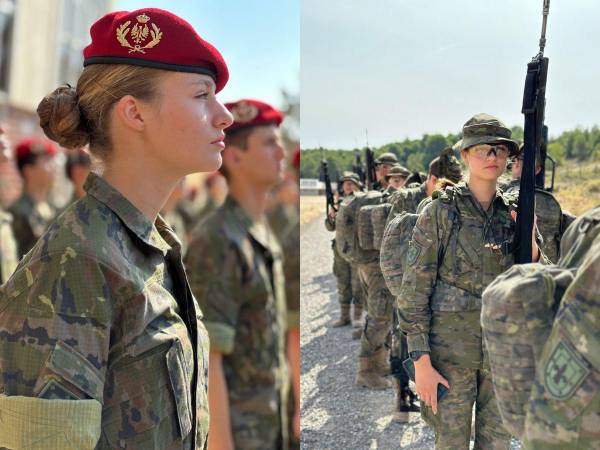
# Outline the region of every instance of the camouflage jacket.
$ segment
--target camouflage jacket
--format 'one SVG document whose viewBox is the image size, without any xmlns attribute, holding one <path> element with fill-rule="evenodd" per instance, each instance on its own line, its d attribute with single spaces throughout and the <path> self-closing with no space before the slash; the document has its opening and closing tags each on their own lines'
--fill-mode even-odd
<svg viewBox="0 0 600 450">
<path fill-rule="evenodd" d="M 9 210 L 13 217 L 13 229 L 14 235 L 17 241 L 19 258 L 23 256 L 34 246 L 36 242 L 42 235 L 51 221 L 55 218 L 56 210 L 47 202 L 36 203 L 26 194 L 24 194 L 12 204 Z"/>
<path fill-rule="evenodd" d="M 12 227 L 12 216 L 0 208 L 0 285 L 7 281 L 14 271 L 18 264 L 17 243 L 13 234 Z"/>
<path fill-rule="evenodd" d="M 285 286 L 285 293 L 287 308 L 287 326 L 298 328 L 300 319 L 300 232 L 299 211 L 297 206 L 285 205 L 278 205 L 268 213 L 269 224 L 276 235 L 282 247 L 284 264 Z"/>
<path fill-rule="evenodd" d="M 392 207 L 389 214 L 388 222 L 398 214 L 404 212 L 415 213 L 420 202 L 427 197 L 425 182 L 417 187 L 405 188 L 398 190 L 391 195 L 388 201 L 391 203 Z"/>
<path fill-rule="evenodd" d="M 432 362 L 440 361 L 444 363 L 466 368 L 480 368 L 484 362 L 480 318 L 482 290 L 496 277 L 514 263 L 513 256 L 505 250 L 513 240 L 514 225 L 509 212 L 510 200 L 498 190 L 488 211 L 484 211 L 467 186 L 462 183 L 453 188 L 448 188 L 425 207 L 416 223 L 407 254 L 407 264 L 415 269 L 405 272 L 398 302 L 401 329 L 407 334 L 409 351 L 431 351 Z"/>
<path fill-rule="evenodd" d="M 36 397 L 42 399 L 94 399 L 102 404 L 101 436 L 96 448 L 193 449 L 206 447 L 208 427 L 207 375 L 208 367 L 208 337 L 201 321 L 201 313 L 192 296 L 181 261 L 180 245 L 174 234 L 159 216 L 154 224 L 103 179 L 92 173 L 85 184 L 87 195 L 67 209 L 48 229 L 32 250 L 20 263 L 15 273 L 0 291 L 0 391 L 9 396 Z"/>
<path fill-rule="evenodd" d="M 287 448 L 287 428 L 286 401 L 288 397 L 289 379 L 285 354 L 286 314 L 282 254 L 276 238 L 265 221 L 253 221 L 232 197 L 228 197 L 223 205 L 204 219 L 195 230 L 185 259 L 192 289 L 205 315 L 205 324 L 209 334 L 211 347 L 223 354 L 223 367 L 228 391 L 232 432 L 236 449 L 272 449 Z"/>
</svg>

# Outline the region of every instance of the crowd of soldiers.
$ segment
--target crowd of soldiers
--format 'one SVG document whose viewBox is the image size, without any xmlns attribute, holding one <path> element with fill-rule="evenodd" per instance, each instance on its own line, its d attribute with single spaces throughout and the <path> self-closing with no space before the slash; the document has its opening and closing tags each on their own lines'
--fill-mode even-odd
<svg viewBox="0 0 600 450">
<path fill-rule="evenodd" d="M 415 182 L 411 171 L 401 165 L 394 153 L 384 153 L 375 160 L 377 183 L 372 191 L 365 192 L 359 174 L 346 171 L 338 181 L 340 188 L 336 209 L 329 212 L 324 226 L 337 234 L 332 244 L 341 315 L 332 327 L 355 326 L 352 338 L 361 338 L 355 385 L 370 389 L 395 388 L 394 421 L 408 424 L 410 412 L 417 412 L 434 431 L 436 449 L 467 449 L 472 438 L 476 449 L 509 449 L 511 435 L 521 439 L 527 449 L 600 448 L 597 429 L 600 424 L 597 357 L 598 327 L 597 287 L 598 266 L 592 264 L 598 256 L 598 208 L 577 219 L 563 209 L 551 193 L 536 187 L 535 198 L 536 225 L 532 231 L 532 261 L 529 266 L 515 266 L 512 251 L 524 147 L 512 139 L 510 130 L 496 117 L 479 113 L 464 124 L 462 139 L 430 162 L 428 173 Z M 543 163 L 537 155 L 535 170 L 538 174 Z M 415 383 L 413 391 L 409 385 L 409 375 Z"/>
<path fill-rule="evenodd" d="M 265 102 L 248 98 L 222 105 L 215 97 L 228 80 L 227 66 L 217 50 L 199 37 L 191 25 L 168 11 L 152 9 L 113 12 L 98 20 L 91 28 L 92 43 L 84 50 L 85 63 L 77 87 L 61 86 L 42 100 L 38 109 L 41 127 L 50 140 L 28 139 L 13 146 L 0 138 L 2 162 L 14 165 L 23 179 L 23 194 L 6 210 L 0 208 L 0 447 L 57 449 L 142 448 L 285 450 L 299 447 L 300 424 L 299 367 L 299 147 L 290 155 L 284 148 L 279 128 L 285 115 Z M 72 184 L 73 197 L 65 205 L 53 205 L 50 196 L 62 150 L 67 151 L 65 172 Z M 135 33 L 135 46 L 128 40 Z M 205 177 L 190 176 L 204 171 Z"/>
</svg>

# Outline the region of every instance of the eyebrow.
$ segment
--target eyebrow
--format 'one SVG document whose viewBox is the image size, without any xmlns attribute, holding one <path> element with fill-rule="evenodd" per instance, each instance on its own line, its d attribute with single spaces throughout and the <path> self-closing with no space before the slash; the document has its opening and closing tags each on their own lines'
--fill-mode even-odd
<svg viewBox="0 0 600 450">
<path fill-rule="evenodd" d="M 214 86 L 214 83 L 212 83 L 207 80 L 202 79 L 198 79 L 190 82 L 191 85 L 204 85 L 204 87 L 210 88 Z"/>
</svg>

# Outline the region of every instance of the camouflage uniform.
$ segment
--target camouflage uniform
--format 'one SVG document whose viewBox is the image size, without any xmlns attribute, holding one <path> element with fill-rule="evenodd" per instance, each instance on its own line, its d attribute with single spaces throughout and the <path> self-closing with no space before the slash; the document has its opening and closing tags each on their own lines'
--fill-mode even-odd
<svg viewBox="0 0 600 450">
<path fill-rule="evenodd" d="M 537 224 L 540 232 L 543 238 L 542 250 L 551 262 L 557 263 L 559 257 L 560 243 L 562 236 L 570 221 L 566 219 L 556 198 L 550 193 L 540 189 L 536 189 L 535 198 L 535 213 L 537 217 Z M 520 185 L 520 179 L 513 179 L 506 188 L 506 193 L 514 193 L 518 194 Z"/>
<path fill-rule="evenodd" d="M 18 264 L 17 245 L 11 226 L 12 222 L 12 216 L 0 208 L 0 285 L 7 281 L 14 271 Z"/>
<path fill-rule="evenodd" d="M 414 269 L 405 273 L 402 288 L 402 295 L 398 300 L 401 330 L 407 334 L 408 352 L 430 352 L 432 364 L 450 384 L 449 394 L 438 403 L 438 414 L 434 415 L 430 407 L 422 404 L 422 417 L 434 428 L 436 436 L 436 449 L 468 449 L 471 432 L 472 407 L 476 403 L 475 449 L 500 449 L 509 447 L 510 435 L 504 430 L 494 396 L 488 362 L 483 350 L 480 322 L 481 292 L 497 276 L 513 264 L 513 256 L 502 251 L 502 242 L 513 240 L 514 224 L 509 215 L 509 200 L 498 190 L 488 211 L 484 211 L 464 183 L 448 189 L 426 206 L 418 220 L 411 239 L 406 263 Z"/>
<path fill-rule="evenodd" d="M 558 264 L 546 267 L 536 264 L 517 266 L 497 279 L 484 294 L 484 314 L 482 314 L 487 344 L 491 348 L 513 347 L 509 354 L 520 356 L 518 360 L 504 360 L 505 353 L 489 354 L 494 363 L 494 384 L 507 398 L 498 397 L 504 420 L 524 442 L 524 448 L 534 450 L 600 449 L 599 431 L 600 427 L 600 362 L 598 355 L 600 321 L 598 288 L 600 276 L 600 206 L 579 217 L 564 235 L 561 244 L 561 257 Z M 521 388 L 513 397 L 498 384 L 518 373 L 518 383 L 533 382 L 527 390 Z M 498 311 L 502 322 L 494 323 Z M 523 306 L 514 312 L 514 307 L 520 302 Z M 497 299 L 501 304 L 489 302 Z M 534 370 L 525 370 L 533 366 Z"/>
<path fill-rule="evenodd" d="M 49 203 L 45 202 L 35 203 L 33 199 L 24 193 L 20 198 L 15 201 L 9 210 L 13 217 L 13 229 L 14 235 L 17 241 L 19 258 L 23 256 L 34 246 L 36 242 L 42 235 L 49 224 L 55 218 L 55 210 Z"/>
<path fill-rule="evenodd" d="M 333 260 L 333 273 L 336 277 L 338 293 L 338 300 L 342 309 L 347 307 L 346 313 L 342 312 L 342 316 L 347 313 L 349 318 L 350 305 L 354 303 L 355 313 L 354 317 L 356 321 L 360 320 L 366 299 L 365 287 L 361 281 L 359 276 L 357 267 L 353 266 L 342 257 L 337 249 L 335 238 L 332 240 Z M 335 220 L 330 220 L 330 218 L 325 218 L 325 225 L 326 229 L 331 232 L 335 232 Z M 340 198 L 337 205 L 342 202 Z"/>
<path fill-rule="evenodd" d="M 285 354 L 286 318 L 283 265 L 280 247 L 273 233 L 265 222 L 254 222 L 231 196 L 223 204 L 196 227 L 185 261 L 189 272 L 191 287 L 204 313 L 211 346 L 223 355 L 223 367 L 228 393 L 232 434 L 236 449 L 263 450 L 288 449 L 286 403 L 288 397 L 289 379 Z"/>
<path fill-rule="evenodd" d="M 57 409 L 64 411 L 91 403 L 97 419 L 97 449 L 132 448 L 157 449 L 206 448 L 208 427 L 207 377 L 208 363 L 208 336 L 200 320 L 202 316 L 190 291 L 181 261 L 180 246 L 175 236 L 159 216 L 154 224 L 102 178 L 90 173 L 85 185 L 87 195 L 66 210 L 20 263 L 14 275 L 0 290 L 0 376 L 0 391 L 8 397 L 0 397 L 0 409 L 20 399 L 36 401 L 41 421 L 61 420 L 62 416 L 52 417 L 54 407 L 63 400 L 71 400 Z M 12 448 L 30 448 L 42 437 L 34 433 L 20 441 L 0 444 Z M 56 428 L 50 427 L 51 437 L 58 434 Z M 65 439 L 63 448 L 74 448 Z M 32 423 L 28 417 L 26 429 L 30 429 Z M 62 427 L 67 428 L 71 425 L 66 420 Z"/>
</svg>

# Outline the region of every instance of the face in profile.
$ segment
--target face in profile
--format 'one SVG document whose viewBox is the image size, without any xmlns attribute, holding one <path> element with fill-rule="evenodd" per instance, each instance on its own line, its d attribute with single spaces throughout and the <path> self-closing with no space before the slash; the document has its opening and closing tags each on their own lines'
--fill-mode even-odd
<svg viewBox="0 0 600 450">
<path fill-rule="evenodd" d="M 146 128 L 150 151 L 169 168 L 180 176 L 197 172 L 209 172 L 218 169 L 222 164 L 221 153 L 224 148 L 224 129 L 233 123 L 233 117 L 216 97 L 214 80 L 208 75 L 174 72 L 166 72 L 159 82 L 159 95 L 153 104 L 146 107 Z"/>
<path fill-rule="evenodd" d="M 342 185 L 342 189 L 345 195 L 348 195 L 358 190 L 358 186 L 353 182 L 349 180 L 345 180 Z"/>
<path fill-rule="evenodd" d="M 235 149 L 241 176 L 245 176 L 253 184 L 267 187 L 271 187 L 283 180 L 283 169 L 284 151 L 278 127 L 274 125 L 256 126 L 249 135 L 247 139 L 247 146 L 246 150 Z"/>
<path fill-rule="evenodd" d="M 390 176 L 388 180 L 388 184 L 394 188 L 399 189 L 403 187 L 405 183 L 406 179 L 406 177 L 398 176 Z"/>
</svg>

